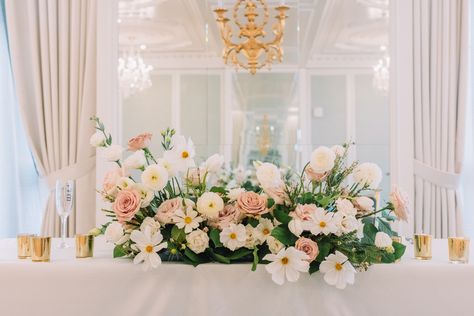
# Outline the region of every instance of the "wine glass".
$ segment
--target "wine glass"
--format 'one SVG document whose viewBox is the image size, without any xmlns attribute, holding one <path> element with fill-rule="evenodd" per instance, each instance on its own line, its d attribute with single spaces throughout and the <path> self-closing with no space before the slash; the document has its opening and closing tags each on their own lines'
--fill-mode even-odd
<svg viewBox="0 0 474 316">
<path fill-rule="evenodd" d="M 66 243 L 67 218 L 71 213 L 74 202 L 74 180 L 68 180 L 64 183 L 57 179 L 56 184 L 56 189 L 55 193 L 56 201 L 56 211 L 59 216 L 61 220 L 61 242 L 58 248 L 67 248 L 71 247 Z"/>
</svg>

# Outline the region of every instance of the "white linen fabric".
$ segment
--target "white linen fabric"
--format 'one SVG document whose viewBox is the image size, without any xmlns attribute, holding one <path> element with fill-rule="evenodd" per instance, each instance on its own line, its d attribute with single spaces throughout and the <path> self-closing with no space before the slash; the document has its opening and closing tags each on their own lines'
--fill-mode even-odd
<svg viewBox="0 0 474 316">
<path fill-rule="evenodd" d="M 224 315 L 228 316 L 255 315 L 383 316 L 438 315 L 471 316 L 474 308 L 473 294 L 474 264 L 456 265 L 447 262 L 447 240 L 433 240 L 433 261 L 420 261 L 413 259 L 413 248 L 408 246 L 406 254 L 400 263 L 387 265 L 383 264 L 371 266 L 368 271 L 356 274 L 355 284 L 341 291 L 326 284 L 319 273 L 310 276 L 304 273 L 296 283 L 286 283 L 281 286 L 275 285 L 262 264 L 252 273 L 250 264 L 207 264 L 194 267 L 178 263 L 165 263 L 154 270 L 144 272 L 140 265 L 134 265 L 129 259 L 112 259 L 112 246 L 103 244 L 103 238 L 96 239 L 95 257 L 87 259 L 74 259 L 74 249 L 59 250 L 52 246 L 52 261 L 48 263 L 34 263 L 28 260 L 16 259 L 16 239 L 0 240 L 0 310 L 2 315 L 28 316 L 33 315 L 113 315 L 117 316 L 196 315 Z"/>
<path fill-rule="evenodd" d="M 69 235 L 89 230 L 95 224 L 95 167 L 94 150 L 87 141 L 93 132 L 93 126 L 89 120 L 96 110 L 96 0 L 37 0 L 21 1 L 7 0 L 6 5 L 6 12 L 11 51 L 13 71 L 22 117 L 35 160 L 41 175 L 45 179 L 51 191 L 56 180 L 76 179 L 76 198 L 75 209 L 70 217 L 68 227 Z M 59 232 L 59 220 L 55 213 L 54 204 L 54 189 L 49 196 L 43 222 L 42 234 L 56 236 Z"/>
<path fill-rule="evenodd" d="M 467 101 L 468 59 L 468 37 L 469 31 L 468 11 L 469 0 L 421 0 L 413 2 L 413 71 L 415 159 L 414 163 L 415 179 L 415 203 L 414 226 L 415 232 L 429 233 L 437 237 L 444 237 L 462 234 L 461 207 L 461 198 L 459 189 L 460 177 L 464 157 L 465 131 L 465 116 Z"/>
</svg>

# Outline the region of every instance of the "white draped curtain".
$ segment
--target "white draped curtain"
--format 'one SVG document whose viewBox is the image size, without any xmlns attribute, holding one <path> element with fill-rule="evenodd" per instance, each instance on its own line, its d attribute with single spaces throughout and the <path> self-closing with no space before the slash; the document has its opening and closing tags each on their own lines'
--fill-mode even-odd
<svg viewBox="0 0 474 316">
<path fill-rule="evenodd" d="M 28 139 L 40 174 L 48 185 L 50 192 L 43 220 L 42 234 L 57 236 L 59 232 L 59 220 L 54 207 L 54 185 L 57 179 L 76 179 L 76 191 L 75 208 L 68 224 L 69 235 L 87 231 L 95 225 L 95 152 L 88 142 L 94 128 L 89 119 L 96 111 L 96 0 L 30 0 L 26 1 L 6 0 L 6 14 L 10 44 L 13 72 L 19 104 Z"/>
<path fill-rule="evenodd" d="M 467 102 L 468 57 L 468 35 L 469 31 L 468 10 L 469 0 L 413 0 L 413 71 L 415 159 L 414 165 L 415 179 L 415 201 L 414 226 L 415 232 L 430 233 L 437 237 L 444 237 L 462 234 L 461 201 L 459 186 L 464 155 L 465 133 L 465 117 Z"/>
</svg>

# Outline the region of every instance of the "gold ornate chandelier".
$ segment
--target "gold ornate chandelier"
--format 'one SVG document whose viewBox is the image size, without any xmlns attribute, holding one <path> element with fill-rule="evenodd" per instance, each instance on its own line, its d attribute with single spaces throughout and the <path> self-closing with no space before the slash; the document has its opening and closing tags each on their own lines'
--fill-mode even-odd
<svg viewBox="0 0 474 316">
<path fill-rule="evenodd" d="M 290 8 L 282 4 L 274 8 L 279 14 L 275 17 L 277 20 L 272 28 L 274 35 L 274 39 L 268 42 L 264 42 L 259 38 L 264 38 L 266 34 L 264 29 L 269 20 L 269 12 L 266 0 L 237 0 L 233 10 L 233 22 L 239 27 L 238 39 L 244 38 L 239 44 L 232 41 L 233 34 L 231 26 L 227 23 L 230 21 L 225 15 L 228 10 L 221 7 L 215 9 L 218 24 L 224 45 L 223 59 L 227 65 L 230 60 L 237 68 L 241 67 L 248 70 L 251 74 L 255 74 L 257 70 L 265 66 L 271 67 L 272 63 L 277 60 L 281 63 L 283 59 L 283 50 L 281 46 L 285 27 L 286 11 Z M 244 26 L 239 19 L 239 14 L 244 9 L 243 15 L 248 20 Z M 260 22 L 257 21 L 259 9 L 263 9 L 263 17 Z M 246 58 L 246 62 L 241 59 L 240 55 Z"/>
</svg>

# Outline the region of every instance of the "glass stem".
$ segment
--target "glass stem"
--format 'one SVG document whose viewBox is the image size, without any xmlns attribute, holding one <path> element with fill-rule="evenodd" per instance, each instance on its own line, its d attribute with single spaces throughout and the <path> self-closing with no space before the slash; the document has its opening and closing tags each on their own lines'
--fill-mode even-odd
<svg viewBox="0 0 474 316">
<path fill-rule="evenodd" d="M 61 235 L 63 245 L 65 243 L 66 235 L 67 216 L 61 216 Z"/>
</svg>

